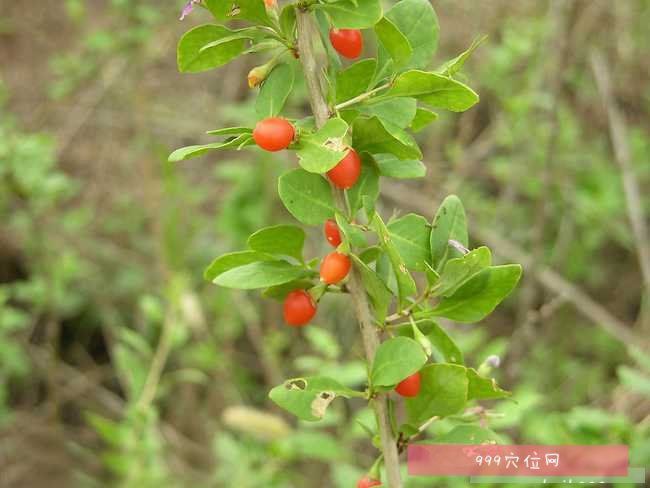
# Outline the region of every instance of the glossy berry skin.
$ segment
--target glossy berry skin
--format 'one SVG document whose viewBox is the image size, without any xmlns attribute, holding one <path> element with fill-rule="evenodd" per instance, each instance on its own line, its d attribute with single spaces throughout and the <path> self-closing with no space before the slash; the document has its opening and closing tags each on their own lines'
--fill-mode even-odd
<svg viewBox="0 0 650 488">
<path fill-rule="evenodd" d="M 329 178 L 336 187 L 343 189 L 349 189 L 355 184 L 361 172 L 361 161 L 357 152 L 350 147 L 345 157 L 333 168 L 327 172 Z"/>
<path fill-rule="evenodd" d="M 417 396 L 420 390 L 421 381 L 421 377 L 419 372 L 417 372 L 402 381 L 395 387 L 395 391 L 400 395 L 404 397 L 413 397 Z"/>
<path fill-rule="evenodd" d="M 288 147 L 291 143 L 295 134 L 295 130 L 291 123 L 282 118 L 275 117 L 271 117 L 262 120 L 257 123 L 253 131 L 253 138 L 258 146 L 265 150 L 273 152 L 279 151 Z"/>
<path fill-rule="evenodd" d="M 332 28 L 329 32 L 329 37 L 332 45 L 337 52 L 342 56 L 349 59 L 354 59 L 360 56 L 363 49 L 363 38 L 360 30 L 354 29 L 340 29 Z"/>
<path fill-rule="evenodd" d="M 277 0 L 264 0 L 264 3 L 267 8 L 274 8 L 276 5 L 277 7 Z"/>
<path fill-rule="evenodd" d="M 324 229 L 324 233 L 329 244 L 334 247 L 338 247 L 341 243 L 341 238 L 340 234 L 339 229 L 336 223 L 333 219 L 329 219 L 325 222 Z"/>
<path fill-rule="evenodd" d="M 366 475 L 359 480 L 357 484 L 357 488 L 369 488 L 374 487 L 381 486 L 381 482 Z"/>
<path fill-rule="evenodd" d="M 350 270 L 351 266 L 351 261 L 348 256 L 337 252 L 333 252 L 324 257 L 320 267 L 320 273 L 321 281 L 327 284 L 336 284 L 345 278 Z"/>
<path fill-rule="evenodd" d="M 294 290 L 287 295 L 284 302 L 284 319 L 288 325 L 298 327 L 306 325 L 313 317 L 316 313 L 317 309 L 315 302 L 309 293 L 304 290 Z"/>
</svg>

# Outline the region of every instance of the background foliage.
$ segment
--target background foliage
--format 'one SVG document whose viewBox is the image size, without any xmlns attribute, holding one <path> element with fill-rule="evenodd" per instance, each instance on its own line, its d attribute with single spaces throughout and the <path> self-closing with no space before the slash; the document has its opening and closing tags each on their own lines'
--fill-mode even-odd
<svg viewBox="0 0 650 488">
<path fill-rule="evenodd" d="M 350 486 L 372 461 L 363 426 L 371 421 L 369 412 L 340 402 L 316 428 L 287 418 L 267 400 L 268 389 L 295 373 L 331 375 L 347 385 L 362 381 L 365 374 L 357 328 L 345 301 L 328 300 L 319 314 L 319 323 L 300 331 L 283 327 L 279 305 L 251 294 L 220 289 L 202 280 L 202 271 L 215 255 L 244 247 L 247 235 L 267 224 L 291 222 L 276 196 L 275 180 L 291 163 L 259 152 L 223 152 L 189 163 L 165 163 L 170 149 L 196 143 L 182 138 L 210 127 L 252 125 L 258 116 L 245 76 L 260 60 L 254 56 L 235 61 L 217 74 L 178 75 L 174 56 L 176 41 L 185 30 L 206 20 L 198 11 L 182 23 L 175 22 L 183 2 L 70 1 L 4 2 L 0 30 L 0 486 L 309 486 Z M 445 194 L 456 192 L 470 211 L 470 234 L 492 247 L 500 263 L 520 259 L 511 248 L 527 257 L 523 284 L 491 318 L 477 325 L 443 324 L 466 353 L 466 364 L 478 367 L 491 353 L 501 356 L 501 367 L 493 373 L 515 398 L 430 426 L 430 437 L 478 415 L 502 440 L 523 443 L 623 443 L 631 445 L 632 466 L 650 466 L 650 370 L 647 347 L 635 339 L 650 332 L 643 320 L 642 279 L 635 240 L 627 216 L 625 194 L 608 131 L 608 119 L 589 58 L 594 48 L 605 56 L 617 105 L 623 110 L 631 161 L 648 216 L 650 173 L 648 34 L 650 4 L 646 1 L 461 2 L 440 0 L 434 3 L 444 32 L 436 59 L 440 62 L 467 48 L 476 33 L 489 35 L 464 68 L 482 102 L 462 116 L 443 114 L 419 140 L 426 158 L 427 177 L 404 184 L 386 185 L 380 207 L 388 214 L 395 206 L 431 217 Z M 597 320 L 576 303 L 576 295 L 538 279 L 546 265 L 585 293 L 617 319 L 632 336 L 611 333 L 609 318 Z M 289 111 L 305 112 L 304 88 L 297 78 Z M 316 231 L 305 244 L 315 256 L 327 246 Z M 438 480 L 434 486 L 464 486 L 465 480 Z M 430 486 L 432 482 L 409 481 L 409 486 Z M 160 334 L 171 321 L 171 334 Z"/>
</svg>

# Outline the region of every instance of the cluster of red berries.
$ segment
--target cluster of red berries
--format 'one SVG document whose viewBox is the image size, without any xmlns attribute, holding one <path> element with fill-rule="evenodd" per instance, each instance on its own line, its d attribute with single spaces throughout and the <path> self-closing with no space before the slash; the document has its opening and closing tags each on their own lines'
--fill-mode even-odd
<svg viewBox="0 0 650 488">
<path fill-rule="evenodd" d="M 278 117 L 269 117 L 258 122 L 254 128 L 252 136 L 257 145 L 267 151 L 274 152 L 286 149 L 294 140 L 296 133 L 294 126 L 288 120 Z M 349 189 L 356 183 L 361 171 L 361 161 L 357 152 L 352 148 L 348 148 L 347 153 L 336 166 L 327 172 L 328 177 L 334 185 L 342 189 Z M 332 28 L 329 33 L 330 40 L 335 50 L 344 57 L 352 59 L 356 58 L 361 54 L 363 47 L 363 39 L 360 31 L 355 29 L 340 29 Z M 272 7 L 276 0 L 265 0 L 267 7 Z"/>
<path fill-rule="evenodd" d="M 316 312 L 317 306 L 311 295 L 303 289 L 299 289 L 289 293 L 285 299 L 284 304 L 284 318 L 287 323 L 292 326 L 304 326 L 312 319 Z M 334 251 L 323 258 L 320 268 L 320 278 L 322 282 L 329 285 L 338 283 L 346 277 L 351 268 L 351 260 L 347 255 Z M 341 244 L 341 237 L 338 227 L 334 221 L 330 219 L 325 224 L 324 231 L 327 240 L 334 248 Z"/>
<path fill-rule="evenodd" d="M 291 143 L 295 136 L 295 130 L 292 124 L 285 119 L 277 117 L 272 117 L 261 120 L 257 123 L 253 131 L 253 138 L 258 146 L 268 151 L 275 152 L 287 148 Z M 333 184 L 339 188 L 344 189 L 349 189 L 354 185 L 359 177 L 361 170 L 361 161 L 357 152 L 352 148 L 348 148 L 346 155 L 339 162 L 336 166 L 327 172 L 328 177 Z"/>
</svg>

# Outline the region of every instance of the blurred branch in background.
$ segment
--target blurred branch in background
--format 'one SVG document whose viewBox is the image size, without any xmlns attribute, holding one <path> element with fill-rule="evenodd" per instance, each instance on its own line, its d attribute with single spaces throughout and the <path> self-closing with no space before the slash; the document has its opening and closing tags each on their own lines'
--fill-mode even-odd
<svg viewBox="0 0 650 488">
<path fill-rule="evenodd" d="M 620 170 L 627 207 L 627 212 L 632 229 L 643 282 L 645 289 L 645 295 L 640 308 L 639 319 L 640 327 L 646 334 L 650 333 L 650 236 L 643 207 L 641 193 L 633 165 L 632 166 L 629 144 L 629 137 L 624 117 L 617 105 L 612 90 L 609 70 L 602 54 L 596 50 L 591 52 L 590 59 L 591 65 L 600 95 L 607 113 L 611 141 L 614 151 L 614 158 Z"/>
<path fill-rule="evenodd" d="M 555 271 L 545 266 L 537 266 L 532 262 L 533 257 L 511 241 L 502 237 L 497 233 L 484 227 L 478 226 L 470 219 L 470 226 L 477 239 L 487 244 L 495 253 L 508 260 L 522 263 L 525 272 L 532 272 L 536 280 L 544 287 L 574 305 L 578 311 L 611 334 L 629 347 L 635 345 L 642 344 L 646 341 L 635 335 L 631 328 L 613 315 L 578 287 L 568 281 Z M 405 207 L 425 213 L 432 208 L 426 200 L 413 200 L 409 189 L 405 186 L 393 183 L 385 183 L 382 189 L 383 195 Z"/>
</svg>

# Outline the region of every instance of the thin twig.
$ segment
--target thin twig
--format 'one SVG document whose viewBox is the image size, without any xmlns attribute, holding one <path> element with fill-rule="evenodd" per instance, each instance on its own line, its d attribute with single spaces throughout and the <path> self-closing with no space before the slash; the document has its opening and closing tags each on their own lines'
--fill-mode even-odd
<svg viewBox="0 0 650 488">
<path fill-rule="evenodd" d="M 297 18 L 298 44 L 300 57 L 309 93 L 310 102 L 317 126 L 321 127 L 329 118 L 330 112 L 322 92 L 319 75 L 320 71 L 313 52 L 312 39 L 313 25 L 310 13 L 306 10 L 298 8 L 296 12 Z M 388 411 L 388 398 L 386 394 L 379 394 L 370 402 L 377 418 L 378 428 L 380 433 L 388 486 L 392 488 L 402 488 L 397 445 L 392 429 Z M 379 343 L 379 338 L 375 328 L 366 293 L 357 270 L 353 267 L 349 274 L 348 288 L 354 305 L 356 316 L 360 326 L 367 361 L 372 362 Z M 332 188 L 339 209 L 346 209 L 343 191 Z"/>
<path fill-rule="evenodd" d="M 386 83 L 382 85 L 367 92 L 361 94 L 351 99 L 334 106 L 337 111 L 348 107 L 361 102 L 371 97 L 377 93 L 391 86 L 391 83 Z"/>
</svg>

